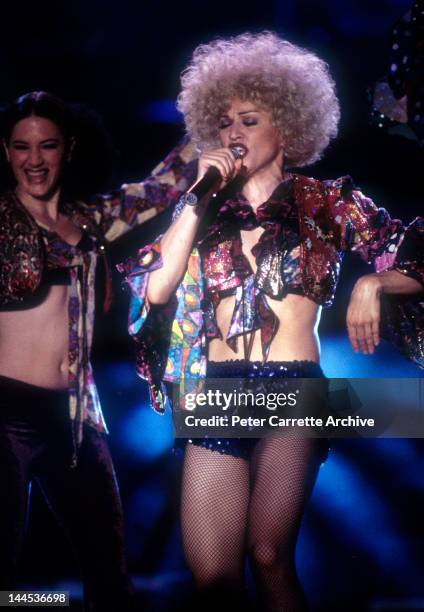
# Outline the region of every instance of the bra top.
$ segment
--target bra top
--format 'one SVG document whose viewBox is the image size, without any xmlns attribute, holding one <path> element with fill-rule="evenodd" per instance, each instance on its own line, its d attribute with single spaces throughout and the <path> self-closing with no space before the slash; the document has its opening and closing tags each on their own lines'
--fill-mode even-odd
<svg viewBox="0 0 424 612">
<path fill-rule="evenodd" d="M 0 311 L 19 311 L 33 308 L 39 305 L 43 302 L 47 295 L 49 287 L 54 286 L 67 286 L 71 285 L 71 268 L 82 265 L 82 258 L 89 253 L 97 250 L 95 241 L 86 231 L 82 231 L 82 235 L 80 241 L 75 245 L 71 245 L 65 241 L 55 232 L 39 226 L 45 249 L 45 264 L 40 283 L 34 293 L 21 302 L 15 302 L 1 306 Z"/>
<path fill-rule="evenodd" d="M 55 259 L 55 256 L 59 254 L 67 255 L 71 254 L 73 255 L 77 252 L 87 253 L 95 249 L 95 242 L 91 236 L 84 230 L 81 230 L 82 234 L 80 240 L 76 245 L 72 245 L 61 238 L 57 232 L 39 226 L 46 250 L 48 264 L 50 259 Z"/>
<path fill-rule="evenodd" d="M 88 253 L 94 249 L 95 245 L 94 240 L 90 237 L 86 231 L 82 231 L 82 235 L 80 240 L 76 245 L 72 245 L 63 240 L 57 233 L 41 227 L 41 231 L 46 248 L 47 258 L 47 265 L 44 270 L 40 286 L 45 287 L 57 285 L 71 285 L 71 279 L 70 266 L 65 264 L 69 261 L 62 262 L 57 259 L 59 253 L 68 260 L 74 257 L 78 252 L 83 253 Z"/>
</svg>

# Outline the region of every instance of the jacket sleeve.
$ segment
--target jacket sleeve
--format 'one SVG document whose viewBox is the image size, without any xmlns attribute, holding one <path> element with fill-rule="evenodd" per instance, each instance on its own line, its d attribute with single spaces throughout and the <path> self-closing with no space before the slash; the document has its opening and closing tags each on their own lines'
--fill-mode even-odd
<svg viewBox="0 0 424 612">
<path fill-rule="evenodd" d="M 151 306 L 147 299 L 147 287 L 150 273 L 162 266 L 160 236 L 152 243 L 140 249 L 135 256 L 118 265 L 118 270 L 125 275 L 125 281 L 130 291 L 130 301 L 128 321 L 129 334 L 133 337 L 137 344 L 136 355 L 136 367 L 138 375 L 149 383 L 151 404 L 159 412 L 164 412 L 166 403 L 166 394 L 162 384 L 170 338 L 170 328 L 175 310 L 175 304 L 174 299 L 164 306 Z"/>
<path fill-rule="evenodd" d="M 140 249 L 135 257 L 118 266 L 118 270 L 126 275 L 126 280 L 131 292 L 129 316 L 129 332 L 136 342 L 137 348 L 136 363 L 138 374 L 149 383 L 152 405 L 159 412 L 164 412 L 166 401 L 166 394 L 163 381 L 182 384 L 184 380 L 193 380 L 204 374 L 205 369 L 202 303 L 203 295 L 203 283 L 200 259 L 197 248 L 194 248 L 189 258 L 186 272 L 175 293 L 167 304 L 158 306 L 148 304 L 147 291 L 149 274 L 162 266 L 159 237 L 155 242 Z"/>
<path fill-rule="evenodd" d="M 342 177 L 341 179 L 326 182 L 329 219 L 337 246 L 342 251 L 349 250 L 358 254 L 366 263 L 373 264 L 376 272 L 395 270 L 416 279 L 424 285 L 424 265 L 423 261 L 424 233 L 424 218 L 417 217 L 412 223 L 406 226 L 398 219 L 392 219 L 386 209 L 377 206 L 373 201 L 354 186 L 351 177 Z"/>
<path fill-rule="evenodd" d="M 404 225 L 400 220 L 391 218 L 385 208 L 379 208 L 359 190 L 354 187 L 350 177 L 344 177 L 335 181 L 327 182 L 328 208 L 333 235 L 341 251 L 350 250 L 359 254 L 364 261 L 373 264 L 377 273 L 391 270 L 395 270 L 420 282 L 423 287 L 423 292 L 415 295 L 383 295 L 381 301 L 382 313 L 381 334 L 419 366 L 424 368 L 424 217 L 417 217 L 408 225 Z"/>
<path fill-rule="evenodd" d="M 403 353 L 424 370 L 424 238 L 424 218 L 417 217 L 405 230 L 404 238 L 398 250 L 394 264 L 394 269 L 420 282 L 423 286 L 423 292 L 414 296 L 382 295 L 382 333 L 385 338 L 390 341 Z"/>
<path fill-rule="evenodd" d="M 88 207 L 106 240 L 113 241 L 136 226 L 141 224 L 173 205 L 184 191 L 189 187 L 194 180 L 196 171 L 195 148 L 191 141 L 185 138 L 170 152 L 162 162 L 158 164 L 146 179 L 137 183 L 124 184 L 121 188 L 106 195 L 98 195 L 93 198 Z"/>
</svg>

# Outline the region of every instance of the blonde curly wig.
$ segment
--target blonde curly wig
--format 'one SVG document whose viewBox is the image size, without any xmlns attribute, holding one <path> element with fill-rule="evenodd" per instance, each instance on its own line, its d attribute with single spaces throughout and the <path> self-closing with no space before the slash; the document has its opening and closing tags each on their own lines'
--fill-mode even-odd
<svg viewBox="0 0 424 612">
<path fill-rule="evenodd" d="M 181 75 L 182 90 L 177 101 L 177 107 L 183 113 L 187 131 L 201 151 L 220 146 L 218 123 L 219 118 L 229 107 L 234 98 L 250 101 L 257 106 L 270 112 L 272 121 L 284 141 L 285 166 L 300 167 L 313 163 L 319 158 L 331 139 L 336 136 L 340 112 L 334 82 L 330 76 L 327 64 L 311 52 L 282 39 L 270 31 L 257 34 L 247 33 L 226 39 L 219 39 L 196 48 L 191 62 Z"/>
</svg>

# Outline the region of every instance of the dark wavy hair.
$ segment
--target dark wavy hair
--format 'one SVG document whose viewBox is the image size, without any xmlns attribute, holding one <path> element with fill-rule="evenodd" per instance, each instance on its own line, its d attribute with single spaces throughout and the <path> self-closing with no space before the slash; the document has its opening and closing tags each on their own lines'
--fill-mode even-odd
<svg viewBox="0 0 424 612">
<path fill-rule="evenodd" d="M 32 116 L 36 116 L 48 119 L 57 125 L 63 135 L 66 147 L 70 147 L 71 139 L 75 140 L 72 156 L 69 163 L 65 163 L 62 176 L 62 191 L 65 198 L 78 199 L 83 199 L 104 188 L 107 180 L 111 172 L 114 159 L 114 151 L 109 137 L 98 114 L 86 106 L 66 103 L 56 96 L 50 93 L 42 91 L 25 93 L 11 104 L 0 109 L 0 138 L 7 143 L 10 139 L 14 126 L 21 120 Z M 5 156 L 4 147 L 1 147 L 0 158 L 0 192 L 14 187 L 15 179 Z"/>
</svg>

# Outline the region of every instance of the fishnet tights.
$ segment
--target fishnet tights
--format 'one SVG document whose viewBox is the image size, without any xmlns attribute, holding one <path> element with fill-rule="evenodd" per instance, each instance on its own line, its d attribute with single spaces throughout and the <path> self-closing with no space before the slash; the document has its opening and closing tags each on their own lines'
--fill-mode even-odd
<svg viewBox="0 0 424 612">
<path fill-rule="evenodd" d="M 241 609 L 241 600 L 244 596 L 244 561 L 246 551 L 249 556 L 261 600 L 261 610 L 284 612 L 300 612 L 306 610 L 306 603 L 295 570 L 295 544 L 305 503 L 314 485 L 321 460 L 317 439 L 274 438 L 259 440 L 250 461 L 189 444 L 186 449 L 184 465 L 182 496 L 182 525 L 183 543 L 187 560 L 200 590 L 208 594 L 205 600 L 212 608 L 219 603 L 219 610 Z"/>
</svg>

